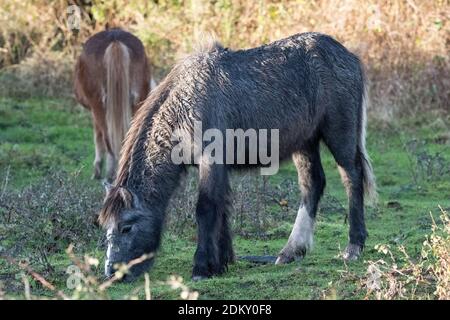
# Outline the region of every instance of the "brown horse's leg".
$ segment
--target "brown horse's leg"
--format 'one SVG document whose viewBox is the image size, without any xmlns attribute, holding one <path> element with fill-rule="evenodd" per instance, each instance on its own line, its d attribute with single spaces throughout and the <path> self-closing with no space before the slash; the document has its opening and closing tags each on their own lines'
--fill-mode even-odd
<svg viewBox="0 0 450 320">
<path fill-rule="evenodd" d="M 102 166 L 102 162 L 104 155 L 106 151 L 106 148 L 103 136 L 102 130 L 95 123 L 94 128 L 94 133 L 95 153 L 95 157 L 93 165 L 94 167 L 94 172 L 92 178 L 95 179 L 99 179 L 101 178 Z"/>
<path fill-rule="evenodd" d="M 321 163 L 318 143 L 315 143 L 300 151 L 293 154 L 293 160 L 298 172 L 299 184 L 302 196 L 302 201 L 291 234 L 287 243 L 279 255 L 276 264 L 282 264 L 289 263 L 304 256 L 307 251 L 311 249 L 313 241 L 313 234 L 316 214 L 319 201 L 323 193 L 325 186 L 325 175 Z"/>
<path fill-rule="evenodd" d="M 95 152 L 94 169 L 94 173 L 93 178 L 97 179 L 101 178 L 102 164 L 103 159 L 105 159 L 106 165 L 106 178 L 110 183 L 114 178 L 115 174 L 116 162 L 116 158 L 113 153 L 113 151 L 110 140 L 108 136 L 108 127 L 106 121 L 105 110 L 102 102 L 98 102 L 94 107 L 92 111 L 94 122 L 94 139 L 96 148 Z"/>
<path fill-rule="evenodd" d="M 116 168 L 117 162 L 116 158 L 113 154 L 108 152 L 106 158 L 106 179 L 110 182 L 114 180 L 116 172 Z"/>
</svg>

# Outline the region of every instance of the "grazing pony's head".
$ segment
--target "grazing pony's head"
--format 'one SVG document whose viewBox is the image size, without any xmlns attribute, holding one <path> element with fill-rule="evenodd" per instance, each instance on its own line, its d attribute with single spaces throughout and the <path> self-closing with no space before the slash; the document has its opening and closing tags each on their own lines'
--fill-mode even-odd
<svg viewBox="0 0 450 320">
<path fill-rule="evenodd" d="M 107 193 L 104 204 L 99 216 L 99 222 L 107 231 L 107 250 L 105 262 L 105 275 L 109 277 L 113 276 L 118 266 L 123 263 L 126 264 L 147 254 L 155 252 L 159 245 L 160 237 L 160 228 L 156 226 L 154 220 L 135 193 L 123 186 L 113 186 L 106 184 Z M 150 258 L 135 264 L 129 270 L 125 277 L 126 280 L 131 280 L 150 268 L 154 260 Z"/>
<path fill-rule="evenodd" d="M 124 186 L 129 174 L 129 169 L 132 165 L 133 159 L 132 154 L 139 154 L 135 158 L 142 160 L 146 150 L 137 142 L 145 140 L 147 130 L 150 125 L 152 116 L 166 97 L 164 93 L 167 87 L 167 81 L 163 81 L 153 92 L 134 116 L 131 125 L 121 149 L 121 156 L 114 185 L 105 184 L 106 190 L 106 196 L 99 217 L 99 224 L 107 230 L 108 247 L 105 262 L 105 275 L 109 277 L 114 274 L 116 265 L 120 263 L 128 263 L 132 260 L 139 258 L 145 254 L 154 253 L 159 245 L 162 222 L 158 215 L 152 214 L 155 208 L 148 208 L 133 189 Z M 135 277 L 151 266 L 152 260 L 148 259 L 143 262 L 133 266 L 126 277 L 128 279 Z"/>
</svg>

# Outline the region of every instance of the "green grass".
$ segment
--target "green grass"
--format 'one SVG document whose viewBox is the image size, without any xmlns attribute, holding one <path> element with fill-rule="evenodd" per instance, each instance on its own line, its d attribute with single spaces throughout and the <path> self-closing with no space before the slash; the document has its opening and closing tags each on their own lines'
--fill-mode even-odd
<svg viewBox="0 0 450 320">
<path fill-rule="evenodd" d="M 82 172 L 89 176 L 89 168 L 93 160 L 93 154 L 92 133 L 90 115 L 87 111 L 75 106 L 74 102 L 67 100 L 46 100 L 42 99 L 32 100 L 14 100 L 6 98 L 0 98 L 0 166 L 3 174 L 8 167 L 14 178 L 11 182 L 15 187 L 21 187 L 59 168 L 63 168 L 69 171 L 85 168 Z"/>
<path fill-rule="evenodd" d="M 359 261 L 346 264 L 337 255 L 346 246 L 348 229 L 342 212 L 323 206 L 318 215 L 314 249 L 303 261 L 285 266 L 257 265 L 242 261 L 233 264 L 225 274 L 206 281 L 192 283 L 190 279 L 192 259 L 196 244 L 193 227 L 181 233 L 174 232 L 168 227 L 154 267 L 150 272 L 152 296 L 157 299 L 177 298 L 178 294 L 163 283 L 171 274 L 181 275 L 190 288 L 198 291 L 201 299 L 313 299 L 329 297 L 340 299 L 356 299 L 364 297 L 365 292 L 359 288 L 359 281 L 365 274 L 367 267 L 366 261 L 380 259 L 380 255 L 374 248 L 375 244 L 404 245 L 412 257 L 418 256 L 425 235 L 429 233 L 431 223 L 430 212 L 438 214 L 438 205 L 449 209 L 450 172 L 450 152 L 448 136 L 449 128 L 433 119 L 425 117 L 403 120 L 395 124 L 371 123 L 368 138 L 368 149 L 373 161 L 379 188 L 380 200 L 378 208 L 368 208 L 366 215 L 369 236 L 363 256 Z M 9 172 L 8 192 L 18 191 L 62 169 L 68 172 L 79 172 L 79 177 L 97 193 L 102 188 L 98 182 L 90 181 L 94 153 L 90 114 L 69 100 L 14 100 L 0 97 L 0 176 L 2 184 Z M 238 236 L 234 237 L 236 255 L 276 255 L 287 239 L 299 197 L 289 199 L 289 221 L 278 221 L 264 231 L 270 235 L 267 239 Z M 346 197 L 334 161 L 324 146 L 322 153 L 327 179 L 325 199 L 333 199 L 346 207 Z M 71 263 L 64 252 L 54 252 L 49 255 L 54 272 L 47 275 L 59 287 L 64 288 L 67 277 L 65 271 Z M 285 163 L 277 176 L 270 177 L 269 184 L 275 187 L 287 180 L 296 181 L 297 175 L 293 163 Z M 115 284 L 108 292 L 112 298 L 121 298 L 129 294 L 143 279 L 136 282 Z M 98 239 L 92 239 L 90 245 L 77 249 L 79 253 L 85 253 L 98 258 L 102 261 L 104 252 L 98 245 Z M 0 261 L 0 280 L 14 279 L 17 269 Z M 18 280 L 16 285 L 8 285 L 11 296 L 21 296 L 22 288 Z M 267 207 L 268 214 L 278 214 L 283 209 L 275 203 Z M 427 168 L 444 164 L 444 169 L 432 169 L 429 176 L 417 163 Z M 33 289 L 36 294 L 52 295 L 35 283 Z M 423 142 L 419 148 L 413 149 L 406 147 L 413 139 Z M 5 245 L 7 240 L 0 238 L 0 247 Z M 441 159 L 433 158 L 439 152 Z M 102 274 L 100 266 L 96 274 Z M 0 229 L 3 222 L 0 216 Z"/>
</svg>

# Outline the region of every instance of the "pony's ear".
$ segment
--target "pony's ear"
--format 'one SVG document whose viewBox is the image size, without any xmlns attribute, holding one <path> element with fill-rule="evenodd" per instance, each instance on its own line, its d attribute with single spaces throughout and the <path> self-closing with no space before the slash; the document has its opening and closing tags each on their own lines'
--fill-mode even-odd
<svg viewBox="0 0 450 320">
<path fill-rule="evenodd" d="M 118 190 L 119 193 L 124 203 L 127 208 L 132 208 L 130 207 L 137 209 L 141 208 L 141 205 L 138 197 L 131 191 L 126 188 L 127 187 L 120 186 Z"/>
<path fill-rule="evenodd" d="M 113 189 L 113 185 L 106 181 L 105 182 L 104 180 L 103 185 L 107 194 Z"/>
<path fill-rule="evenodd" d="M 133 196 L 131 192 L 127 189 L 124 187 L 120 186 L 118 189 L 118 192 L 125 205 L 126 208 L 131 208 L 133 204 Z"/>
<path fill-rule="evenodd" d="M 135 194 L 131 192 L 133 199 L 133 207 L 137 209 L 142 209 L 142 206 L 138 196 Z"/>
</svg>

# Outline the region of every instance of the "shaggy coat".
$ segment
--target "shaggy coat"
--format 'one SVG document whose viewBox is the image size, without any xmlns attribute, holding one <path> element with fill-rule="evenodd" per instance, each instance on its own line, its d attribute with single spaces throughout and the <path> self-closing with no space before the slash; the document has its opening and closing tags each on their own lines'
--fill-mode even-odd
<svg viewBox="0 0 450 320">
<path fill-rule="evenodd" d="M 349 244 L 344 253 L 345 259 L 356 259 L 361 253 L 367 234 L 364 221 L 364 190 L 373 198 L 376 194 L 374 177 L 365 146 L 366 85 L 362 66 L 359 59 L 331 37 L 317 33 L 303 33 L 253 49 L 233 51 L 213 42 L 202 51 L 188 57 L 176 65 L 165 79 L 147 99 L 134 118 L 123 147 L 117 177 L 106 198 L 99 220 L 112 234 L 109 248 L 115 253 L 108 256 L 106 270 L 113 273 L 112 265 L 119 261 L 127 262 L 145 252 L 153 252 L 158 248 L 166 207 L 185 166 L 174 164 L 170 157 L 174 144 L 171 138 L 175 132 L 182 132 L 185 139 L 193 138 L 194 121 L 201 121 L 203 130 L 214 128 L 223 132 L 227 129 L 279 129 L 279 160 L 292 159 L 297 168 L 302 201 L 290 238 L 276 260 L 278 264 L 287 263 L 301 257 L 311 248 L 313 231 L 318 203 L 325 187 L 325 178 L 320 159 L 319 142 L 323 141 L 329 148 L 337 163 L 349 197 Z M 194 260 L 193 278 L 199 279 L 223 272 L 234 257 L 229 227 L 227 206 L 230 194 L 228 175 L 229 169 L 237 165 L 215 164 L 199 161 L 199 195 L 197 207 L 198 245 Z M 207 144 L 203 142 L 200 147 L 204 149 Z M 143 271 L 134 268 L 136 274 Z"/>
</svg>

